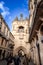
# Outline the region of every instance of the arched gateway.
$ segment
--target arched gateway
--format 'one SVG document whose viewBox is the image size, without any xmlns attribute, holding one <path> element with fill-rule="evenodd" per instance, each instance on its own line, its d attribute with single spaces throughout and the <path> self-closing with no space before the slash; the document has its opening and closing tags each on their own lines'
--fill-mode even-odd
<svg viewBox="0 0 43 65">
<path fill-rule="evenodd" d="M 21 46 L 15 49 L 15 54 L 18 54 L 20 52 L 23 54 L 27 54 L 27 51 L 25 47 Z"/>
<path fill-rule="evenodd" d="M 20 53 L 22 49 L 22 55 L 23 53 L 27 55 L 28 53 L 29 55 L 30 49 L 30 45 L 28 41 L 29 39 L 29 19 L 25 19 L 20 16 L 20 19 L 15 19 L 12 23 L 12 33 L 15 39 L 14 40 L 14 45 L 15 43 L 14 50 L 13 54 L 15 55 L 18 54 L 19 49 L 20 51 Z"/>
</svg>

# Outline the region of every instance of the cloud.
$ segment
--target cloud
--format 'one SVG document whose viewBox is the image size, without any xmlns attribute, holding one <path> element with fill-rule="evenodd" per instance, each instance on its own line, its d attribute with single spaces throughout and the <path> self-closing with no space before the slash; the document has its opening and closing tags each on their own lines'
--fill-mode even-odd
<svg viewBox="0 0 43 65">
<path fill-rule="evenodd" d="M 0 10 L 2 10 L 1 14 L 5 17 L 9 15 L 10 14 L 9 9 L 9 8 L 4 6 L 5 3 L 2 1 L 0 3 Z"/>
<path fill-rule="evenodd" d="M 28 4 L 29 0 L 25 0 L 23 4 L 21 5 L 23 6 L 25 11 L 29 10 L 28 9 Z"/>
<path fill-rule="evenodd" d="M 26 1 L 27 5 L 28 5 L 29 0 Z"/>
<path fill-rule="evenodd" d="M 1 13 L 4 17 L 8 16 L 9 14 L 9 12 L 7 11 L 5 11 Z"/>
<path fill-rule="evenodd" d="M 11 16 L 9 16 L 9 19 L 11 19 Z"/>
</svg>

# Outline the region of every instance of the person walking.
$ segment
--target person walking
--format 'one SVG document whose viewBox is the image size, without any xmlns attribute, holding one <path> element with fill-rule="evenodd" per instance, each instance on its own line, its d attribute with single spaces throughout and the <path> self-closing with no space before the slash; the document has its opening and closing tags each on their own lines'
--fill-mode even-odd
<svg viewBox="0 0 43 65">
<path fill-rule="evenodd" d="M 20 59 L 18 55 L 15 55 L 14 59 L 14 63 L 15 65 L 19 65 L 20 61 Z"/>
</svg>

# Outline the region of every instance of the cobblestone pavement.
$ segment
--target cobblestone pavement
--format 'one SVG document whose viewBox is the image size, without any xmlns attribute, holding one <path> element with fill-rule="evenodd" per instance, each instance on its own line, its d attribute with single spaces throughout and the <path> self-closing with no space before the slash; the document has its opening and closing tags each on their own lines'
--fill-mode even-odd
<svg viewBox="0 0 43 65">
<path fill-rule="evenodd" d="M 0 61 L 0 65 L 7 65 L 7 63 L 4 59 L 4 61 Z"/>
<path fill-rule="evenodd" d="M 4 59 L 4 61 L 0 61 L 0 65 L 7 65 L 7 63 Z M 34 64 L 31 60 L 28 65 L 34 65 Z M 15 65 L 13 63 L 9 65 Z"/>
<path fill-rule="evenodd" d="M 7 65 L 5 61 L 1 61 L 3 62 L 0 62 L 0 65 Z M 33 63 L 29 63 L 29 65 L 35 65 Z M 13 65 L 12 63 L 11 65 Z"/>
</svg>

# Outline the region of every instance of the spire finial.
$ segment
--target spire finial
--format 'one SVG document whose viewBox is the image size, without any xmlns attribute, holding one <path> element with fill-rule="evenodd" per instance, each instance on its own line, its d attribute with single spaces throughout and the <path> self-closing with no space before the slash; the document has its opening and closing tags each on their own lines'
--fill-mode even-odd
<svg viewBox="0 0 43 65">
<path fill-rule="evenodd" d="M 16 16 L 15 20 L 19 21 L 18 20 L 18 17 Z"/>
<path fill-rule="evenodd" d="M 23 14 L 20 14 L 20 19 L 23 20 Z"/>
</svg>

